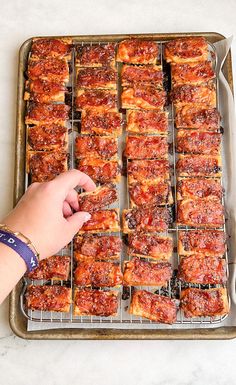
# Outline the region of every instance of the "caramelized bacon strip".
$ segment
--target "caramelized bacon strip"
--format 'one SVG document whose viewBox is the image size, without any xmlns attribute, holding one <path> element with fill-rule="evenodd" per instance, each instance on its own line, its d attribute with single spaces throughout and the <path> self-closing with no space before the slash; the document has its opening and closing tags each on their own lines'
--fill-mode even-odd
<svg viewBox="0 0 236 385">
<path fill-rule="evenodd" d="M 129 234 L 128 239 L 128 255 L 146 258 L 151 258 L 159 260 L 169 260 L 172 254 L 173 248 L 173 240 L 171 237 L 167 237 L 151 234 L 139 234 L 133 233 L 135 234 Z"/>
<path fill-rule="evenodd" d="M 46 80 L 37 79 L 29 82 L 27 80 L 26 85 L 26 90 L 24 96 L 24 100 L 30 100 L 34 102 L 40 103 L 63 102 L 65 101 L 65 96 L 66 88 L 63 84 L 55 82 L 48 81 Z"/>
<path fill-rule="evenodd" d="M 101 316 L 105 317 L 112 316 L 116 316 L 118 311 L 118 291 L 108 291 L 96 290 L 84 289 L 80 290 L 75 288 L 74 303 L 74 314 L 81 316 Z"/>
<path fill-rule="evenodd" d="M 143 207 L 135 208 L 128 210 L 123 210 L 123 232 L 128 233 L 136 231 L 155 232 L 162 232 L 167 231 L 170 220 L 170 213 L 167 208 L 159 207 Z"/>
<path fill-rule="evenodd" d="M 128 179 L 130 184 L 136 182 L 141 182 L 145 180 L 157 181 L 161 179 L 169 179 L 170 177 L 170 166 L 168 160 L 132 160 L 134 161 L 129 161 L 127 167 Z"/>
<path fill-rule="evenodd" d="M 197 106 L 185 105 L 186 106 L 177 107 L 175 111 L 175 122 L 176 128 L 194 128 L 199 130 L 208 131 L 215 131 L 219 129 L 220 125 L 220 115 L 216 108 L 207 108 Z"/>
<path fill-rule="evenodd" d="M 220 153 L 221 137 L 221 133 L 211 132 L 200 132 L 193 130 L 185 131 L 187 130 L 179 130 L 177 133 L 177 152 L 181 152 L 194 154 L 209 155 L 217 155 Z"/>
<path fill-rule="evenodd" d="M 215 256 L 219 257 L 223 256 L 226 250 L 226 236 L 223 231 L 205 230 L 193 230 L 189 231 L 179 231 L 178 244 L 178 251 L 179 255 L 187 256 L 194 254 L 203 254 L 206 256 Z"/>
<path fill-rule="evenodd" d="M 178 176 L 189 176 L 194 177 L 192 176 L 220 177 L 222 168 L 220 156 L 195 155 L 180 155 L 176 165 Z"/>
<path fill-rule="evenodd" d="M 165 57 L 167 62 L 184 63 L 192 62 L 193 61 L 198 62 L 207 60 L 208 54 L 208 47 L 206 39 L 203 37 L 183 37 L 185 38 L 180 38 L 172 40 L 165 44 Z"/>
<path fill-rule="evenodd" d="M 115 70 L 111 68 L 81 68 L 83 69 L 79 69 L 77 77 L 77 87 L 80 88 L 86 88 L 91 89 L 95 88 L 97 89 L 101 88 L 102 89 L 116 89 L 117 79 L 117 74 Z"/>
<path fill-rule="evenodd" d="M 179 177 L 177 184 L 177 199 L 180 200 L 190 198 L 190 199 L 195 198 L 201 198 L 214 197 L 222 199 L 223 193 L 223 188 L 219 180 L 215 179 L 205 178 L 188 178 L 180 179 Z"/>
<path fill-rule="evenodd" d="M 52 104 L 34 103 L 30 103 L 27 113 L 25 121 L 26 124 L 33 124 L 37 125 L 42 124 L 54 124 L 65 125 L 65 121 L 69 119 L 69 112 L 70 108 L 68 105 L 62 104 Z"/>
<path fill-rule="evenodd" d="M 68 280 L 70 269 L 70 260 L 71 260 L 70 256 L 64 256 L 57 255 L 41 260 L 38 267 L 28 274 L 28 278 L 32 279 L 33 280 L 40 280 L 42 279 L 47 280 L 51 279 L 52 280 Z"/>
<path fill-rule="evenodd" d="M 173 63 L 171 66 L 171 76 L 173 85 L 188 84 L 193 84 L 197 85 L 201 83 L 207 82 L 215 78 L 215 74 L 213 70 L 211 61 L 205 61 L 201 62 L 193 62 L 177 64 Z"/>
<path fill-rule="evenodd" d="M 112 182 L 116 182 L 119 181 L 120 177 L 120 164 L 116 161 L 110 161 L 99 159 L 88 158 L 87 160 L 86 158 L 79 161 L 78 169 L 83 172 L 89 175 L 94 181 L 102 183 Z"/>
<path fill-rule="evenodd" d="M 67 162 L 67 153 L 63 152 L 54 151 L 46 152 L 47 151 L 41 152 L 34 152 L 28 151 L 28 162 L 27 167 L 29 172 L 31 176 L 31 182 L 43 182 L 51 180 L 58 175 L 63 172 L 67 171 L 68 167 Z"/>
<path fill-rule="evenodd" d="M 84 262 L 79 262 L 75 271 L 74 276 L 75 284 L 79 286 L 83 286 L 88 287 L 92 286 L 95 287 L 110 287 L 119 286 L 122 282 L 122 274 L 119 265 L 111 262 L 89 261 L 82 261 Z"/>
<path fill-rule="evenodd" d="M 152 182 L 153 181 L 140 182 L 133 184 L 129 187 L 129 196 L 130 194 L 131 207 L 140 206 L 148 206 L 153 205 L 162 206 L 167 204 L 169 205 L 173 204 L 173 199 L 172 195 L 170 182 L 167 182 L 163 180 Z"/>
<path fill-rule="evenodd" d="M 166 137 L 158 136 L 128 136 L 126 140 L 126 146 L 124 154 L 127 158 L 132 159 L 147 159 L 158 158 L 160 159 L 168 157 L 168 143 Z"/>
<path fill-rule="evenodd" d="M 212 81 L 211 83 L 199 85 L 193 85 L 189 84 L 174 86 L 172 93 L 172 100 L 174 105 L 178 107 L 184 105 L 195 105 L 200 106 L 205 108 L 207 107 L 216 108 L 216 92 L 215 85 Z"/>
<path fill-rule="evenodd" d="M 192 255 L 185 257 L 181 258 L 179 268 L 179 273 L 178 275 L 179 279 L 185 282 L 197 284 L 226 284 L 226 267 L 225 260 L 219 257 L 214 256 L 196 255 Z"/>
<path fill-rule="evenodd" d="M 123 284 L 126 286 L 166 286 L 172 275 L 172 271 L 171 264 L 167 262 L 155 262 L 143 261 L 137 257 L 129 261 L 124 261 L 124 269 Z"/>
<path fill-rule="evenodd" d="M 125 65 L 122 67 L 121 76 L 122 86 L 131 86 L 135 84 L 141 84 L 139 83 L 146 84 L 152 84 L 161 88 L 163 87 L 163 76 L 162 67 L 160 66 L 153 65 L 139 66 Z"/>
<path fill-rule="evenodd" d="M 81 134 L 102 135 L 106 135 L 117 136 L 121 135 L 122 131 L 122 115 L 117 112 L 101 112 L 94 110 L 86 110 L 82 111 L 81 120 Z"/>
<path fill-rule="evenodd" d="M 160 90 L 155 87 L 151 85 L 145 86 L 140 85 L 136 85 L 132 88 L 123 88 L 122 92 L 121 97 L 122 108 L 127 109 L 138 109 L 155 110 L 162 111 L 166 102 L 166 93 L 164 90 Z"/>
<path fill-rule="evenodd" d="M 76 261 L 87 260 L 99 260 L 103 261 L 120 259 L 119 258 L 122 246 L 122 240 L 117 236 L 110 236 L 87 235 L 82 236 L 76 236 L 74 239 L 74 253 Z"/>
<path fill-rule="evenodd" d="M 38 39 L 33 39 L 33 41 L 31 49 L 31 58 L 34 59 L 55 58 L 65 58 L 70 61 L 71 55 L 71 49 L 72 39 L 68 38 L 58 38 L 60 39 L 52 38 L 36 38 Z"/>
<path fill-rule="evenodd" d="M 206 289 L 189 288 L 182 291 L 181 296 L 181 308 L 183 311 L 186 318 L 206 316 L 212 317 L 219 316 L 223 316 L 229 312 L 229 305 L 227 295 L 227 290 L 224 288 L 215 288 L 206 290 Z"/>
<path fill-rule="evenodd" d="M 28 65 L 28 76 L 30 80 L 34 80 L 39 79 L 61 83 L 65 83 L 69 81 L 69 69 L 67 61 L 65 59 L 51 58 L 46 59 L 36 60 L 29 60 Z"/>
<path fill-rule="evenodd" d="M 130 308 L 130 314 L 143 317 L 151 320 L 157 322 L 167 324 L 172 324 L 176 322 L 177 314 L 177 307 L 176 302 L 172 299 L 168 297 L 154 294 L 145 290 L 137 290 L 133 293 Z"/>
<path fill-rule="evenodd" d="M 101 232 L 116 232 L 120 230 L 119 217 L 119 213 L 118 209 L 112 209 L 108 210 L 98 210 L 94 212 L 91 213 L 91 217 L 90 220 L 85 223 L 84 224 L 80 230 L 79 233 L 90 232 L 94 233 Z"/>
<path fill-rule="evenodd" d="M 92 212 L 98 210 L 107 206 L 118 200 L 118 196 L 117 191 L 114 185 L 110 184 L 109 184 L 98 187 L 95 191 L 83 193 L 78 195 L 79 210 L 81 211 Z"/>
<path fill-rule="evenodd" d="M 156 64 L 159 51 L 158 46 L 155 42 L 146 40 L 136 39 L 128 39 L 120 42 L 118 46 L 117 58 L 115 59 L 119 62 L 129 63 L 134 64 Z"/>
<path fill-rule="evenodd" d="M 76 104 L 77 110 L 90 109 L 96 109 L 96 111 L 112 111 L 116 112 L 117 110 L 117 91 L 115 90 L 91 89 L 81 89 L 77 91 Z"/>
<path fill-rule="evenodd" d="M 197 198 L 193 199 L 188 199 L 179 201 L 178 206 L 178 224 L 183 225 L 201 227 L 222 227 L 224 224 L 224 208 L 219 199 L 215 198 Z"/>
<path fill-rule="evenodd" d="M 63 286 L 36 286 L 32 285 L 27 288 L 26 297 L 26 305 L 27 309 L 36 310 L 46 311 L 65 312 L 69 312 L 70 308 L 71 300 L 71 288 Z"/>
<path fill-rule="evenodd" d="M 68 132 L 66 127 L 59 125 L 55 124 L 43 125 L 44 124 L 36 126 L 30 127 L 28 129 L 28 141 L 29 147 L 33 150 L 38 151 L 42 150 L 51 151 L 55 150 L 66 149 L 68 144 Z"/>
<path fill-rule="evenodd" d="M 112 158 L 117 158 L 118 146 L 118 142 L 116 138 L 109 137 L 95 136 L 77 136 L 75 140 L 75 154 L 77 158 L 103 158 L 107 159 Z"/>
<path fill-rule="evenodd" d="M 141 134 L 157 134 L 168 135 L 168 112 L 163 112 L 148 110 L 147 111 L 143 110 L 138 111 L 128 110 L 126 116 L 127 120 L 127 124 L 126 129 L 129 132 Z"/>
<path fill-rule="evenodd" d="M 115 65 L 115 52 L 116 44 L 110 43 L 109 44 L 101 45 L 83 46 L 81 49 L 79 46 L 76 59 L 76 64 L 80 67 L 110 67 L 108 66 L 114 67 Z"/>
</svg>

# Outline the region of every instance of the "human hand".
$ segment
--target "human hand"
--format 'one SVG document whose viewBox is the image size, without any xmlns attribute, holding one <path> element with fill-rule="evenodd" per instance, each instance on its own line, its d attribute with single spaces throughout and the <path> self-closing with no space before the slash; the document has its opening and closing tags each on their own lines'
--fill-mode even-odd
<svg viewBox="0 0 236 385">
<path fill-rule="evenodd" d="M 19 231 L 26 236 L 32 241 L 40 255 L 40 259 L 53 255 L 70 242 L 73 237 L 86 221 L 90 219 L 90 214 L 85 212 L 78 212 L 79 207 L 78 202 L 77 193 L 74 189 L 77 185 L 88 191 L 93 191 L 96 186 L 92 179 L 85 174 L 77 170 L 73 169 L 58 176 L 54 180 L 44 183 L 33 183 L 27 190 L 16 206 L 2 222 L 8 226 L 12 231 Z M 76 211 L 73 215 L 72 208 Z"/>
</svg>

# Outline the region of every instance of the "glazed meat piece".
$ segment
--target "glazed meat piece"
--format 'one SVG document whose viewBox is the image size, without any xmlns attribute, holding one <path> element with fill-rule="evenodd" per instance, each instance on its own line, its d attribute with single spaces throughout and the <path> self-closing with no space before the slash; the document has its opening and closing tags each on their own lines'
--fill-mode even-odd
<svg viewBox="0 0 236 385">
<path fill-rule="evenodd" d="M 226 250 L 226 236 L 223 231 L 205 230 L 193 230 L 189 231 L 179 231 L 178 242 L 178 251 L 179 255 L 187 256 L 194 254 L 203 254 L 206 256 L 216 256 L 218 257 L 223 256 Z"/>
<path fill-rule="evenodd" d="M 51 151 L 55 150 L 66 149 L 68 144 L 68 132 L 66 127 L 60 125 L 54 124 L 49 125 L 41 125 L 30 127 L 28 129 L 28 144 L 31 149 L 37 151 L 44 150 Z"/>
<path fill-rule="evenodd" d="M 79 233 L 89 232 L 93 233 L 102 232 L 116 232 L 120 230 L 119 219 L 119 214 L 118 209 L 111 209 L 109 210 L 98 210 L 94 212 L 91 213 L 91 218 L 85 223 L 84 224 L 80 230 Z"/>
<path fill-rule="evenodd" d="M 129 132 L 141 134 L 157 134 L 168 135 L 168 112 L 163 112 L 148 110 L 147 111 L 143 110 L 138 111 L 129 110 L 126 114 L 127 121 L 126 130 Z"/>
<path fill-rule="evenodd" d="M 177 133 L 177 152 L 206 155 L 216 155 L 220 153 L 221 137 L 221 133 L 211 132 L 200 132 L 193 130 L 179 130 Z"/>
<path fill-rule="evenodd" d="M 96 111 L 117 111 L 117 91 L 115 90 L 92 89 L 81 89 L 77 91 L 76 104 L 76 106 L 77 110 L 90 109 L 96 109 Z"/>
<path fill-rule="evenodd" d="M 98 187 L 95 191 L 90 192 L 86 192 L 78 195 L 79 211 L 81 211 L 92 212 L 108 206 L 114 202 L 118 201 L 118 194 L 116 189 L 114 185 L 110 184 L 109 184 Z"/>
<path fill-rule="evenodd" d="M 110 287 L 119 286 L 122 282 L 122 274 L 119 265 L 111 262 L 89 261 L 78 262 L 78 264 L 74 274 L 75 284 L 79 286 L 83 286 L 90 287 L 90 286 L 97 287 Z"/>
<path fill-rule="evenodd" d="M 129 161 L 127 167 L 128 179 L 130 184 L 136 182 L 141 182 L 145 180 L 157 181 L 161 179 L 169 179 L 170 177 L 170 166 L 168 160 L 132 160 L 134 161 Z"/>
<path fill-rule="evenodd" d="M 128 255 L 132 256 L 136 256 L 146 258 L 151 258 L 159 260 L 169 260 L 172 254 L 173 248 L 173 240 L 170 236 L 166 237 L 152 234 L 137 234 L 129 234 L 128 239 Z"/>
<path fill-rule="evenodd" d="M 28 154 L 27 170 L 31 176 L 31 182 L 44 182 L 49 181 L 61 173 L 65 172 L 68 168 L 67 161 L 67 153 L 63 152 L 54 151 L 46 152 L 48 151 L 38 152 L 33 152 L 29 151 Z"/>
<path fill-rule="evenodd" d="M 75 140 L 75 156 L 78 158 L 103 158 L 107 159 L 117 157 L 118 147 L 118 142 L 116 138 L 100 136 L 77 136 Z"/>
<path fill-rule="evenodd" d="M 63 286 L 36 286 L 32 285 L 27 288 L 26 297 L 26 305 L 27 309 L 36 310 L 46 311 L 65 312 L 69 312 L 70 308 L 71 300 L 71 288 Z"/>
<path fill-rule="evenodd" d="M 121 135 L 122 131 L 122 115 L 117 112 L 101 112 L 94 110 L 88 110 L 82 111 L 81 120 L 81 134 L 102 135 L 117 136 Z"/>
<path fill-rule="evenodd" d="M 81 68 L 83 69 L 79 69 L 77 77 L 77 87 L 80 88 L 86 88 L 91 89 L 95 88 L 97 89 L 101 88 L 102 89 L 116 89 L 117 79 L 117 74 L 115 70 L 111 68 Z"/>
<path fill-rule="evenodd" d="M 185 105 L 186 106 L 177 107 L 175 110 L 175 122 L 176 128 L 194 128 L 199 130 L 208 131 L 215 131 L 219 129 L 220 125 L 220 115 L 216 108 L 207 108 L 197 106 Z"/>
<path fill-rule="evenodd" d="M 120 254 L 122 246 L 122 240 L 117 236 L 111 236 L 86 235 L 82 236 L 76 236 L 74 239 L 74 254 L 77 261 L 93 259 L 94 260 L 114 260 L 119 259 Z"/>
<path fill-rule="evenodd" d="M 156 64 L 159 51 L 158 46 L 155 42 L 146 40 L 136 39 L 128 39 L 120 42 L 118 46 L 117 58 L 115 59 L 119 62 L 134 64 Z"/>
<path fill-rule="evenodd" d="M 180 200 L 190 198 L 190 199 L 195 198 L 199 198 L 216 197 L 222 200 L 223 190 L 222 185 L 218 179 L 202 178 L 188 178 L 180 179 L 179 177 L 177 184 L 177 199 Z"/>
<path fill-rule="evenodd" d="M 83 172 L 89 175 L 95 182 L 104 183 L 111 182 L 115 182 L 119 181 L 120 177 L 120 164 L 116 161 L 110 161 L 99 159 L 86 158 L 79 161 L 78 169 L 82 172 Z"/>
<path fill-rule="evenodd" d="M 57 255 L 46 258 L 40 261 L 39 266 L 27 275 L 29 279 L 35 280 L 39 280 L 43 279 L 44 280 L 68 280 L 70 269 L 70 260 L 71 260 L 70 256 L 64 256 Z"/>
<path fill-rule="evenodd" d="M 171 97 L 173 102 L 175 106 L 179 107 L 183 105 L 195 105 L 203 107 L 216 107 L 216 90 L 214 82 L 208 82 L 210 83 L 199 85 L 193 85 L 189 84 L 174 86 Z"/>
<path fill-rule="evenodd" d="M 156 182 L 148 181 L 142 183 L 140 182 L 133 184 L 129 187 L 129 194 L 131 203 L 131 207 L 140 206 L 148 206 L 155 205 L 160 206 L 173 204 L 173 199 L 172 195 L 170 182 L 164 181 L 165 180 L 155 181 Z"/>
<path fill-rule="evenodd" d="M 124 268 L 123 285 L 128 286 L 166 286 L 172 275 L 172 271 L 171 264 L 167 262 L 155 262 L 143 261 L 139 258 L 135 257 L 130 261 L 124 261 Z"/>
<path fill-rule="evenodd" d="M 219 199 L 215 198 L 196 198 L 194 199 L 188 199 L 179 201 L 178 206 L 178 224 L 183 225 L 201 227 L 211 227 L 215 228 L 224 226 L 224 208 Z"/>
<path fill-rule="evenodd" d="M 197 284 L 226 284 L 226 267 L 225 260 L 220 257 L 213 256 L 197 255 L 192 255 L 181 258 L 179 268 L 179 273 L 178 275 L 179 279 L 185 282 Z"/>
<path fill-rule="evenodd" d="M 31 49 L 31 59 L 57 58 L 65 58 L 69 60 L 70 60 L 71 56 L 71 48 L 72 40 L 69 38 L 35 38 L 37 39 L 33 39 L 33 41 Z"/>
<path fill-rule="evenodd" d="M 127 109 L 136 109 L 155 110 L 162 111 L 166 102 L 166 93 L 164 90 L 160 90 L 154 86 L 150 85 L 136 85 L 132 88 L 124 87 L 122 92 L 121 97 L 122 108 Z"/>
<path fill-rule="evenodd" d="M 33 60 L 29 60 L 28 67 L 28 76 L 30 80 L 34 80 L 39 79 L 61 83 L 65 83 L 69 81 L 69 69 L 67 61 L 65 59 L 53 58 L 47 58 L 49 59 Z"/>
<path fill-rule="evenodd" d="M 130 314 L 143 317 L 156 322 L 161 323 L 168 324 L 172 324 L 176 322 L 177 314 L 177 307 L 176 302 L 172 299 L 168 297 L 154 294 L 145 290 L 137 290 L 133 292 L 130 308 Z"/>
<path fill-rule="evenodd" d="M 115 66 L 115 52 L 116 44 L 108 43 L 110 44 L 100 45 L 96 44 L 96 45 L 86 45 L 81 48 L 80 46 L 78 49 L 76 60 L 76 64 L 80 67 L 107 67 L 111 66 L 111 67 Z"/>
<path fill-rule="evenodd" d="M 142 83 L 143 84 L 152 84 L 160 88 L 162 88 L 163 84 L 163 75 L 162 68 L 161 66 L 151 65 L 142 66 L 124 65 L 122 68 L 121 74 L 121 78 L 122 86 L 131 86 L 133 85 Z"/>
<path fill-rule="evenodd" d="M 123 210 L 123 232 L 128 233 L 136 231 L 155 232 L 163 232 L 167 230 L 169 223 L 171 219 L 169 210 L 167 208 L 159 207 L 143 207 L 135 208 L 128 210 Z"/>
<path fill-rule="evenodd" d="M 183 63 L 192 62 L 198 62 L 207 60 L 208 54 L 208 45 L 206 39 L 203 37 L 183 37 L 185 38 L 180 38 L 172 40 L 165 44 L 165 57 L 167 62 Z"/>
<path fill-rule="evenodd" d="M 178 176 L 189 176 L 194 177 L 192 176 L 220 177 L 222 168 L 221 161 L 221 156 L 195 155 L 180 155 L 176 165 Z"/>
<path fill-rule="evenodd" d="M 181 296 L 181 308 L 183 311 L 186 318 L 206 316 L 213 317 L 226 315 L 229 311 L 229 305 L 227 296 L 227 292 L 225 288 L 215 288 L 206 290 L 206 289 L 189 288 L 182 291 Z"/>
<path fill-rule="evenodd" d="M 108 291 L 85 289 L 75 289 L 74 302 L 74 314 L 80 316 L 101 316 L 105 317 L 112 316 L 116 316 L 118 311 L 118 291 Z"/>
<path fill-rule="evenodd" d="M 207 82 L 215 77 L 215 74 L 213 70 L 211 61 L 205 61 L 201 62 L 195 62 L 183 63 L 179 64 L 173 63 L 171 66 L 171 77 L 173 85 L 186 84 L 198 84 L 202 83 Z"/>
<path fill-rule="evenodd" d="M 68 105 L 62 104 L 52 104 L 34 103 L 30 103 L 27 113 L 25 121 L 26 124 L 33 124 L 37 125 L 42 124 L 54 124 L 65 125 L 65 121 L 69 119 L 69 112 L 70 108 Z"/>
<path fill-rule="evenodd" d="M 28 100 L 39 103 L 63 102 L 65 101 L 65 97 L 66 87 L 61 83 L 44 80 L 38 79 L 27 82 L 25 87 L 26 89 L 24 96 L 24 100 Z"/>
<path fill-rule="evenodd" d="M 159 158 L 159 159 L 168 157 L 168 143 L 166 137 L 158 136 L 128 136 L 126 140 L 126 146 L 124 154 L 127 158 L 132 159 L 144 159 Z"/>
</svg>

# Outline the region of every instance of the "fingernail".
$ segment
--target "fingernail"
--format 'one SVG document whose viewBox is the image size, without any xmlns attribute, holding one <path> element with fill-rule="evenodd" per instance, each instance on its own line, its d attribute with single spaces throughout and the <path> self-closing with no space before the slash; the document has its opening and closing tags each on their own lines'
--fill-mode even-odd
<svg viewBox="0 0 236 385">
<path fill-rule="evenodd" d="M 88 213 L 85 213 L 84 216 L 84 221 L 88 221 L 91 217 L 92 216 Z"/>
</svg>

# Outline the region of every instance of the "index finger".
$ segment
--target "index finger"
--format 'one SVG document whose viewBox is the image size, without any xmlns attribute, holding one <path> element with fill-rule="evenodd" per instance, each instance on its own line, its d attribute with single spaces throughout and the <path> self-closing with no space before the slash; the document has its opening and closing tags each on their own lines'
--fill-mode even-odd
<svg viewBox="0 0 236 385">
<path fill-rule="evenodd" d="M 96 187 L 95 183 L 92 180 L 89 176 L 84 173 L 80 171 L 75 169 L 72 169 L 68 171 L 57 176 L 52 182 L 53 183 L 59 188 L 60 188 L 60 191 L 64 191 L 65 194 L 67 194 L 69 190 L 73 189 L 78 186 L 89 192 L 89 191 L 93 191 Z"/>
</svg>

